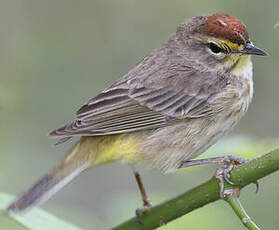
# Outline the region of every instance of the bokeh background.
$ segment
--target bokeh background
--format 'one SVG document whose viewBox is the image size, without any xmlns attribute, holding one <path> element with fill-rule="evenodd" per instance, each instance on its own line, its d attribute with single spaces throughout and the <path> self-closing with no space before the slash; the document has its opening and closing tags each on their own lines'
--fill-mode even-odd
<svg viewBox="0 0 279 230">
<path fill-rule="evenodd" d="M 239 17 L 247 26 L 251 37 L 255 44 L 269 52 L 270 56 L 265 58 L 254 57 L 255 98 L 247 114 L 241 121 L 233 133 L 210 150 L 205 156 L 212 156 L 235 153 L 247 157 L 254 156 L 279 145 L 279 105 L 279 77 L 278 73 L 279 55 L 279 29 L 272 28 L 279 20 L 279 1 L 245 0 L 224 1 L 220 0 L 151 0 L 90 0 L 79 1 L 73 0 L 0 0 L 0 187 L 0 191 L 15 194 L 20 193 L 47 171 L 60 159 L 73 143 L 68 143 L 55 147 L 52 140 L 47 139 L 47 133 L 54 128 L 74 118 L 75 111 L 84 103 L 124 74 L 153 49 L 165 41 L 179 23 L 192 16 L 220 11 Z M 127 166 L 119 164 L 111 164 L 94 169 L 81 175 L 42 207 L 53 214 L 86 230 L 93 229 L 107 229 L 133 216 L 135 209 L 142 204 L 132 173 Z M 143 178 L 149 195 L 154 205 L 178 194 L 210 178 L 217 166 L 203 166 L 179 171 L 175 174 L 164 176 L 156 172 L 143 172 Z M 256 195 L 252 186 L 243 190 L 241 198 L 249 213 L 264 230 L 279 229 L 279 174 L 276 173 L 261 181 L 261 191 Z M 243 228 L 229 206 L 223 202 L 216 202 L 183 217 L 162 228 L 166 230 L 175 229 L 221 229 L 234 230 Z M 24 229 L 5 220 L 5 229 Z"/>
</svg>

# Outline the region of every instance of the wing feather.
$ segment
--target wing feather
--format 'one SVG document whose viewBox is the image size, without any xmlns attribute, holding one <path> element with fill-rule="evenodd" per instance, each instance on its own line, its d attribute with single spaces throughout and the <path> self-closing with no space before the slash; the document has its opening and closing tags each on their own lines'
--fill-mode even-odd
<svg viewBox="0 0 279 230">
<path fill-rule="evenodd" d="M 213 115 L 213 111 L 211 105 L 215 97 L 227 84 L 227 79 L 223 75 L 219 76 L 217 72 L 213 72 L 198 64 L 187 61 L 183 56 L 179 56 L 175 54 L 177 52 L 166 52 L 168 48 L 164 47 L 153 52 L 136 66 L 127 74 L 118 81 L 80 108 L 77 113 L 75 120 L 57 129 L 50 133 L 51 137 L 60 138 L 60 143 L 74 136 L 89 136 L 113 134 L 160 128 L 182 119 L 189 119 Z"/>
</svg>

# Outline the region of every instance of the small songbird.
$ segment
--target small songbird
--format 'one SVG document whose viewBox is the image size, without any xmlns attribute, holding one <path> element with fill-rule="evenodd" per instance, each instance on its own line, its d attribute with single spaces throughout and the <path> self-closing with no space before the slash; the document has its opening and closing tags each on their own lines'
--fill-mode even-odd
<svg viewBox="0 0 279 230">
<path fill-rule="evenodd" d="M 75 120 L 51 132 L 50 137 L 58 138 L 58 143 L 62 143 L 73 137 L 81 137 L 78 141 L 56 167 L 43 177 L 9 206 L 7 211 L 14 211 L 23 210 L 31 206 L 40 204 L 48 199 L 80 173 L 86 169 L 112 162 L 119 161 L 132 166 L 138 183 L 145 207 L 150 207 L 150 203 L 147 197 L 137 169 L 143 168 L 155 168 L 164 173 L 174 172 L 183 165 L 201 154 L 225 134 L 232 129 L 247 110 L 253 96 L 252 64 L 250 56 L 255 55 L 265 56 L 267 53 L 255 47 L 249 38 L 245 25 L 239 20 L 232 16 L 222 13 L 215 13 L 210 15 L 196 16 L 180 24 L 174 34 L 160 47 L 154 50 L 119 80 L 96 96 L 78 110 Z"/>
</svg>

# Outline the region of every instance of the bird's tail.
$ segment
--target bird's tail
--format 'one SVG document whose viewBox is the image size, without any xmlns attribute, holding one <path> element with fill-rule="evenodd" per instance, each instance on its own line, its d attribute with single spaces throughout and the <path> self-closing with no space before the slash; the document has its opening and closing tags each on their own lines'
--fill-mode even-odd
<svg viewBox="0 0 279 230">
<path fill-rule="evenodd" d="M 12 212 L 25 210 L 26 208 L 43 203 L 51 197 L 63 187 L 67 184 L 79 174 L 83 171 L 90 166 L 90 160 L 88 154 L 83 154 L 80 150 L 80 142 L 78 142 L 70 151 L 57 167 L 56 167 L 44 176 L 39 180 L 28 190 L 11 203 L 7 209 L 7 211 L 12 211 Z"/>
</svg>

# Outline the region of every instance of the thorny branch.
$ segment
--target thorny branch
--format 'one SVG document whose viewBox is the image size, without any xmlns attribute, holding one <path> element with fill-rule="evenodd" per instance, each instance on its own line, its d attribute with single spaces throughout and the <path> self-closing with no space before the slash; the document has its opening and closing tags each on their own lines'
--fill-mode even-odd
<svg viewBox="0 0 279 230">
<path fill-rule="evenodd" d="M 208 181 L 186 192 L 175 198 L 153 207 L 141 216 L 141 225 L 135 217 L 112 229 L 115 230 L 147 230 L 157 228 L 190 212 L 205 205 L 220 199 L 219 190 L 220 192 L 219 181 L 214 177 Z M 230 179 L 235 185 L 231 187 L 234 189 L 238 188 L 240 189 L 252 183 L 254 183 L 260 179 L 278 170 L 279 170 L 279 148 L 273 151 L 256 158 L 247 163 L 238 166 L 233 169 L 230 174 L 231 175 Z"/>
</svg>

